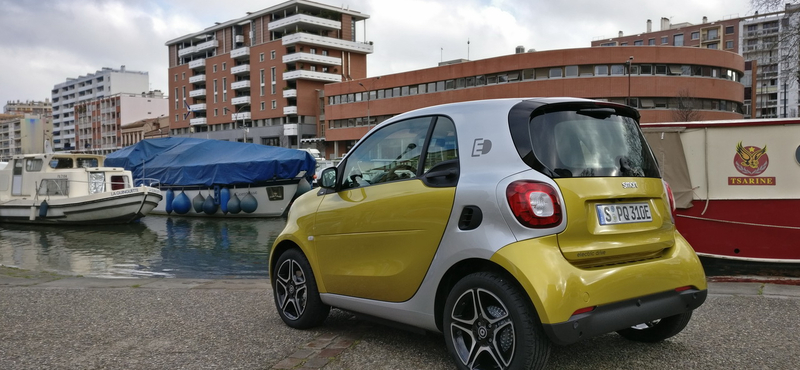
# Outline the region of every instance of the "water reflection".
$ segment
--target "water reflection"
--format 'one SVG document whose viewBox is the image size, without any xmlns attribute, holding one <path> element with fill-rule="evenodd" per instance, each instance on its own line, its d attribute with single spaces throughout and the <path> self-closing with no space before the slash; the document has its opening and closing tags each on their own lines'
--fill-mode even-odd
<svg viewBox="0 0 800 370">
<path fill-rule="evenodd" d="M 0 224 L 0 264 L 24 269 L 50 271 L 63 274 L 99 277 L 120 277 L 143 276 L 193 278 L 232 278 L 265 277 L 267 273 L 266 265 L 269 247 L 285 224 L 284 219 L 239 219 L 175 218 L 149 215 L 136 224 L 101 226 L 53 226 Z"/>
</svg>

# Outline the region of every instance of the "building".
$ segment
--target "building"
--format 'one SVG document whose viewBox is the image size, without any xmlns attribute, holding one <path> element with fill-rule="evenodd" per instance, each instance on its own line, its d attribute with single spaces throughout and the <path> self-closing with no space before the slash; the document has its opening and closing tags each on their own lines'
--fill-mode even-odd
<svg viewBox="0 0 800 370">
<path fill-rule="evenodd" d="M 30 114 L 42 116 L 42 118 L 49 117 L 52 115 L 52 105 L 49 99 L 45 99 L 45 101 L 8 101 L 4 108 L 4 114 Z"/>
<path fill-rule="evenodd" d="M 37 114 L 33 114 L 15 115 L 5 114 L 0 116 L 0 161 L 9 161 L 13 155 L 22 154 L 42 153 L 46 151 L 46 136 L 49 131 L 48 127 L 50 120 Z"/>
<path fill-rule="evenodd" d="M 561 96 L 580 97 L 630 104 L 640 110 L 642 122 L 673 122 L 683 106 L 688 108 L 703 120 L 742 119 L 744 88 L 740 81 L 744 70 L 744 59 L 735 53 L 707 48 L 683 48 L 656 46 L 645 48 L 617 47 L 571 49 L 519 53 L 487 59 L 444 65 L 427 69 L 324 85 L 325 126 L 319 129 L 327 158 L 336 158 L 347 152 L 372 126 L 400 113 L 431 105 L 491 98 Z"/>
<path fill-rule="evenodd" d="M 122 147 L 133 145 L 144 139 L 169 137 L 169 118 L 166 114 L 159 117 L 142 119 L 134 122 L 122 125 L 120 130 L 121 134 L 120 143 Z"/>
<path fill-rule="evenodd" d="M 591 46 L 650 46 L 661 45 L 694 47 L 727 50 L 741 54 L 746 62 L 745 71 L 742 81 L 745 87 L 743 101 L 743 113 L 746 118 L 758 118 L 797 117 L 799 104 L 797 78 L 797 58 L 789 60 L 784 55 L 798 55 L 797 44 L 792 38 L 786 37 L 787 31 L 797 30 L 799 4 L 787 4 L 784 11 L 734 18 L 711 22 L 704 16 L 700 24 L 683 23 L 671 24 L 669 18 L 662 18 L 660 30 L 652 32 L 652 22 L 648 19 L 645 33 L 625 36 L 620 30 L 619 37 L 592 41 Z"/>
<path fill-rule="evenodd" d="M 374 51 L 371 43 L 358 39 L 356 30 L 369 16 L 349 9 L 303 0 L 292 0 L 255 12 L 249 12 L 243 17 L 226 21 L 167 42 L 169 62 L 169 91 L 172 95 L 169 106 L 171 136 L 186 136 L 259 143 L 268 145 L 297 148 L 303 138 L 321 137 L 319 122 L 325 119 L 319 96 L 327 83 L 366 78 L 366 56 Z"/>
<path fill-rule="evenodd" d="M 66 82 L 55 85 L 51 93 L 53 125 L 53 142 L 55 150 L 70 150 L 75 149 L 76 129 L 75 109 L 76 105 L 126 92 L 140 93 L 149 91 L 149 77 L 147 72 L 128 71 L 123 64 L 120 69 L 104 68 L 92 74 L 75 78 L 67 78 Z"/>
<path fill-rule="evenodd" d="M 76 131 L 74 140 L 75 146 L 72 150 L 78 152 L 83 152 L 104 155 L 119 149 L 124 146 L 131 145 L 142 139 L 144 135 L 136 136 L 127 131 L 123 141 L 123 130 L 127 126 L 144 119 L 157 119 L 168 115 L 168 98 L 161 92 L 156 90 L 151 92 L 138 94 L 134 93 L 121 93 L 78 103 L 74 105 L 74 116 Z"/>
</svg>

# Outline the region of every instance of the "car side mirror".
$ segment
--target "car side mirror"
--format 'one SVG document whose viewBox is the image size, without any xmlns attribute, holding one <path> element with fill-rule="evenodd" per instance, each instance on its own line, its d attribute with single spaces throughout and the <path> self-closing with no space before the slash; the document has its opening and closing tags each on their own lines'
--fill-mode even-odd
<svg viewBox="0 0 800 370">
<path fill-rule="evenodd" d="M 336 184 L 337 172 L 337 167 L 330 167 L 325 169 L 321 173 L 321 179 L 317 182 L 319 182 L 321 188 L 330 189 L 334 189 Z"/>
</svg>

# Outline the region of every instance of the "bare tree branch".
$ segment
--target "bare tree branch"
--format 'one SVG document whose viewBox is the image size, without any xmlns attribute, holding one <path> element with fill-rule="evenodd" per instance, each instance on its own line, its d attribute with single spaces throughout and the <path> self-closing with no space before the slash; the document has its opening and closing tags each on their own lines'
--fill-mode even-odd
<svg viewBox="0 0 800 370">
<path fill-rule="evenodd" d="M 673 112 L 673 119 L 677 122 L 684 122 L 697 121 L 701 119 L 701 114 L 699 110 L 699 101 L 690 95 L 688 89 L 683 89 L 679 91 L 678 95 L 675 99 L 676 103 Z"/>
</svg>

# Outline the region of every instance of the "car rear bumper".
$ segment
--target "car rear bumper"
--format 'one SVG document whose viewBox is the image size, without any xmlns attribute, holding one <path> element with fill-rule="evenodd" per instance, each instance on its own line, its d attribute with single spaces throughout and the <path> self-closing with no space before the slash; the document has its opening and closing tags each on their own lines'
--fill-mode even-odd
<svg viewBox="0 0 800 370">
<path fill-rule="evenodd" d="M 689 289 L 680 292 L 673 290 L 630 299 L 597 307 L 592 311 L 572 316 L 568 321 L 554 324 L 544 324 L 544 330 L 553 342 L 560 345 L 571 344 L 583 339 L 627 328 L 643 323 L 691 311 L 702 305 L 707 296 L 707 290 Z"/>
</svg>

